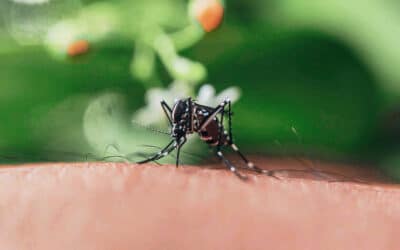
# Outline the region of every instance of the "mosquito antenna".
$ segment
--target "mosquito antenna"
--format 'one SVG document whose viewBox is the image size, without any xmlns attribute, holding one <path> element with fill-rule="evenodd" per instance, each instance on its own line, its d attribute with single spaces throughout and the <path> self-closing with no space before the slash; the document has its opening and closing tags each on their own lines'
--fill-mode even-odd
<svg viewBox="0 0 400 250">
<path fill-rule="evenodd" d="M 153 132 L 167 135 L 170 135 L 170 133 L 165 131 L 160 130 L 153 127 L 141 124 L 140 123 L 136 121 L 132 121 L 133 124 L 137 126 Z"/>
</svg>

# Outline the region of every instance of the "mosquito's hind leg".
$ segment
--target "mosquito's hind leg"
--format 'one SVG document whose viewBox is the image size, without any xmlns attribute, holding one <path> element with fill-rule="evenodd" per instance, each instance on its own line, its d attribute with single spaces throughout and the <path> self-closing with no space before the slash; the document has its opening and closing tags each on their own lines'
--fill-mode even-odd
<svg viewBox="0 0 400 250">
<path fill-rule="evenodd" d="M 175 140 L 172 140 L 171 142 L 156 154 L 153 156 L 144 160 L 136 162 L 139 164 L 147 163 L 150 162 L 161 159 L 162 158 L 166 156 L 170 153 L 176 148 L 177 144 Z M 170 149 L 170 147 L 174 142 L 174 144 Z"/>
<path fill-rule="evenodd" d="M 279 179 L 277 176 L 275 176 L 273 171 L 262 169 L 256 166 L 254 163 L 250 161 L 241 153 L 239 149 L 236 145 L 232 143 L 230 146 L 240 157 L 246 164 L 246 166 L 248 169 L 258 173 L 267 175 L 274 178 Z"/>
<path fill-rule="evenodd" d="M 226 100 L 226 104 L 228 105 L 228 132 L 224 131 L 225 133 L 223 134 L 228 134 L 228 138 L 227 142 L 230 147 L 235 151 L 246 164 L 246 167 L 250 170 L 254 171 L 261 174 L 265 174 L 272 177 L 280 179 L 278 177 L 274 176 L 272 172 L 271 171 L 262 169 L 258 167 L 252 162 L 247 159 L 240 151 L 238 147 L 233 143 L 232 124 L 232 113 L 231 102 L 230 100 Z M 222 113 L 221 122 L 220 128 L 222 129 L 222 125 L 223 115 L 225 113 Z M 219 134 L 220 139 L 222 135 L 222 131 L 221 130 Z"/>
<path fill-rule="evenodd" d="M 247 168 L 248 168 L 257 172 L 262 173 L 263 171 L 264 170 L 254 165 L 254 163 L 250 161 L 241 153 L 239 149 L 236 145 L 232 143 L 230 146 L 240 157 L 246 164 Z"/>
<path fill-rule="evenodd" d="M 225 164 L 231 172 L 232 172 L 238 177 L 243 180 L 247 180 L 248 177 L 245 175 L 241 174 L 235 166 L 227 159 L 226 159 L 221 151 L 217 151 L 217 155 Z"/>
</svg>

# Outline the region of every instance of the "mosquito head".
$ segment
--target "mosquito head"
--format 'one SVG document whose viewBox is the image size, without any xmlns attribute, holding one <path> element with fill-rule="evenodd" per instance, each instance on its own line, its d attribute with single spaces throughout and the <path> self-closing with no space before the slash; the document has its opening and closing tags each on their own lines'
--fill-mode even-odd
<svg viewBox="0 0 400 250">
<path fill-rule="evenodd" d="M 171 135 L 173 138 L 177 138 L 178 139 L 185 136 L 186 134 L 186 126 L 183 124 L 173 124 L 172 128 Z"/>
</svg>

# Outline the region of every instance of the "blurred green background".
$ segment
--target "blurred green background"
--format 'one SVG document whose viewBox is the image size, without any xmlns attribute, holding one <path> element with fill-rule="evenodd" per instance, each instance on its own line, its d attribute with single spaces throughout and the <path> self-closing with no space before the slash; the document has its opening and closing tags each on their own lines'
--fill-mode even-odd
<svg viewBox="0 0 400 250">
<path fill-rule="evenodd" d="M 201 41 L 180 53 L 184 56 L 204 64 L 208 71 L 206 82 L 211 83 L 219 91 L 231 86 L 239 86 L 242 91 L 241 99 L 234 105 L 233 129 L 237 143 L 248 154 L 297 154 L 330 160 L 363 161 L 384 168 L 387 173 L 400 180 L 400 160 L 398 156 L 399 121 L 397 100 L 400 94 L 400 31 L 400 4 L 396 1 L 329 0 L 325 1 L 263 0 L 226 0 L 225 5 L 225 20 L 219 29 L 204 36 Z M 7 7 L 0 5 L 2 12 L 0 35 L 0 140 L 2 162 L 37 161 L 49 158 L 53 160 L 80 160 L 76 153 L 83 154 L 94 151 L 85 139 L 83 125 L 85 111 L 93 97 L 112 91 L 122 95 L 121 106 L 126 105 L 118 121 L 126 122 L 134 111 L 144 105 L 144 94 L 147 86 L 131 77 L 129 67 L 134 51 L 133 43 L 123 38 L 109 39 L 91 46 L 90 53 L 76 58 L 58 59 L 50 55 L 44 46 L 22 46 L 11 37 L 9 30 L 10 17 Z M 162 84 L 167 87 L 173 79 L 157 62 Z M 106 136 L 108 129 L 97 133 L 99 137 Z M 147 137 L 149 144 L 158 139 L 154 136 Z M 201 152 L 202 148 L 193 147 L 194 152 Z M 130 23 L 136 19 L 133 15 L 126 23 Z M 82 6 L 88 5 L 90 1 L 83 1 Z"/>
</svg>

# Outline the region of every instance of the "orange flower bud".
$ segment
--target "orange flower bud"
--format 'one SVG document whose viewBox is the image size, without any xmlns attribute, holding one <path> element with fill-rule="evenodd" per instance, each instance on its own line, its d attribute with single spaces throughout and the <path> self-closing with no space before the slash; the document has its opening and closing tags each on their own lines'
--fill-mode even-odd
<svg viewBox="0 0 400 250">
<path fill-rule="evenodd" d="M 224 13 L 224 8 L 222 4 L 221 4 L 219 0 L 197 0 L 194 6 L 195 10 L 195 14 L 197 19 L 202 26 L 203 28 L 206 32 L 210 32 L 214 30 L 219 26 L 222 21 Z"/>
<path fill-rule="evenodd" d="M 80 55 L 86 53 L 89 49 L 89 45 L 88 41 L 84 40 L 78 40 L 69 45 L 67 49 L 67 54 L 72 57 Z"/>
</svg>

